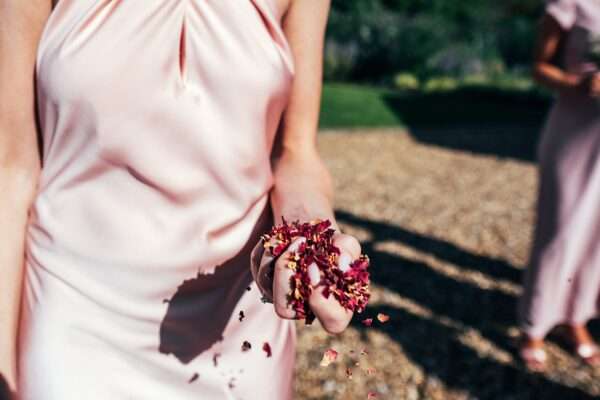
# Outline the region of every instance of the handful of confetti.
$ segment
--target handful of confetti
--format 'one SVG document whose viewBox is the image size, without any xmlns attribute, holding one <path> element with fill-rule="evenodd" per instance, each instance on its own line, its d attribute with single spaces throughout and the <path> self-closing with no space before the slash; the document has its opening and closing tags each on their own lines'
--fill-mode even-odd
<svg viewBox="0 0 600 400">
<path fill-rule="evenodd" d="M 360 313 L 365 309 L 370 297 L 369 286 L 370 282 L 368 269 L 369 265 L 369 259 L 367 255 L 362 255 L 343 270 L 338 266 L 338 257 L 341 253 L 339 248 L 334 245 L 333 238 L 335 232 L 329 220 L 318 220 L 302 223 L 298 221 L 289 223 L 284 220 L 282 224 L 275 226 L 267 233 L 261 237 L 265 251 L 269 252 L 270 256 L 277 257 L 284 253 L 292 241 L 299 237 L 305 238 L 296 251 L 290 252 L 290 256 L 287 261 L 287 267 L 294 272 L 290 282 L 291 290 L 288 296 L 288 302 L 292 307 L 299 319 L 305 319 L 307 324 L 312 323 L 315 317 L 308 304 L 308 300 L 314 288 L 311 282 L 309 271 L 310 265 L 315 264 L 320 273 L 320 279 L 317 285 L 323 287 L 323 297 L 328 298 L 332 295 L 346 309 L 353 312 Z"/>
</svg>

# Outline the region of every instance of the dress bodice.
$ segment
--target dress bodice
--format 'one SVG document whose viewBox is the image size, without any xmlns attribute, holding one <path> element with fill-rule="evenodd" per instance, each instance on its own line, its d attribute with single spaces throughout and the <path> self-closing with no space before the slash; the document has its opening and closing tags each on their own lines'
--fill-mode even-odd
<svg viewBox="0 0 600 400">
<path fill-rule="evenodd" d="M 43 32 L 37 56 L 38 105 L 43 137 L 43 167 L 39 195 L 35 203 L 32 230 L 40 242 L 52 242 L 92 259 L 125 261 L 136 265 L 151 260 L 162 264 L 166 255 L 188 261 L 200 258 L 211 266 L 226 258 L 240 243 L 227 235 L 248 235 L 251 225 L 239 223 L 260 204 L 264 205 L 271 185 L 270 153 L 281 115 L 287 101 L 293 70 L 291 54 L 279 22 L 280 13 L 274 0 L 61 0 L 54 9 Z M 190 245 L 190 237 L 196 238 L 197 246 Z"/>
</svg>

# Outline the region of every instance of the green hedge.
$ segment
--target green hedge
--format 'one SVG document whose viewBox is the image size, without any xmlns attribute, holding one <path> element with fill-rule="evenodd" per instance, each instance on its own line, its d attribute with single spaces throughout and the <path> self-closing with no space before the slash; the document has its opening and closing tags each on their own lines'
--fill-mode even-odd
<svg viewBox="0 0 600 400">
<path fill-rule="evenodd" d="M 536 22 L 541 10 L 539 0 L 507 0 L 495 2 L 487 0 L 333 0 L 327 35 L 325 73 L 328 80 L 360 80 L 383 83 L 392 83 L 399 71 L 409 71 L 421 80 L 437 76 L 449 76 L 459 77 L 476 74 L 492 74 L 509 70 L 523 68 L 529 63 Z"/>
</svg>

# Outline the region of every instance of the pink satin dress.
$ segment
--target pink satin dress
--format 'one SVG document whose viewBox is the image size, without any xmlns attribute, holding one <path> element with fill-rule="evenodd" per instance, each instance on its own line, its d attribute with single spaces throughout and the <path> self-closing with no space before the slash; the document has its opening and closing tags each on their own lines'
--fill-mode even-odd
<svg viewBox="0 0 600 400">
<path fill-rule="evenodd" d="M 549 115 L 539 148 L 540 174 L 540 184 L 536 232 L 530 265 L 525 277 L 524 293 L 519 304 L 520 322 L 523 331 L 533 337 L 542 338 L 556 325 L 564 323 L 582 325 L 600 314 L 600 100 L 583 95 L 570 93 L 560 93 Z M 565 30 L 565 41 L 561 61 L 562 67 L 571 73 L 580 74 L 591 73 L 600 70 L 600 1 L 582 0 L 546 0 L 546 12 Z"/>
<path fill-rule="evenodd" d="M 263 304 L 249 269 L 249 253 L 261 234 L 272 224 L 268 195 L 273 182 L 269 156 L 293 79 L 293 59 L 280 25 L 281 11 L 274 0 L 61 0 L 55 7 L 44 29 L 36 58 L 37 104 L 43 143 L 43 167 L 38 193 L 33 205 L 26 240 L 26 266 L 19 351 L 19 389 L 23 400 L 107 400 L 290 399 L 295 339 L 294 324 L 278 319 L 271 305 Z"/>
</svg>

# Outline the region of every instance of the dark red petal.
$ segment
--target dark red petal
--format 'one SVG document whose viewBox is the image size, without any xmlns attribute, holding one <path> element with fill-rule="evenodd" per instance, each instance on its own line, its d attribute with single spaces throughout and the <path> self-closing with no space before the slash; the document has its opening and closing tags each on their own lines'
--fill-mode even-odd
<svg viewBox="0 0 600 400">
<path fill-rule="evenodd" d="M 265 342 L 263 345 L 263 351 L 265 351 L 266 355 L 268 358 L 272 356 L 272 351 L 270 346 L 268 342 Z"/>
<path fill-rule="evenodd" d="M 251 346 L 250 342 L 246 341 L 244 341 L 241 348 L 243 352 L 244 351 L 245 352 L 250 350 L 252 346 Z"/>
</svg>

